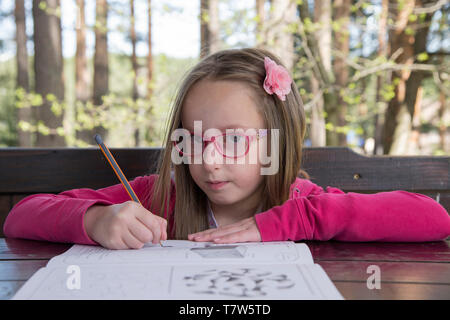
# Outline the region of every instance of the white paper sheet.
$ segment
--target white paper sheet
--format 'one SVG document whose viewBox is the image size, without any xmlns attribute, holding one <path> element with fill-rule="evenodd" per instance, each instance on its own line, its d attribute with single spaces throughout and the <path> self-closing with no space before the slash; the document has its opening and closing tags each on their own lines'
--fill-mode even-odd
<svg viewBox="0 0 450 320">
<path fill-rule="evenodd" d="M 12 299 L 185 299 L 189 300 L 240 299 L 343 299 L 321 267 L 314 263 L 310 252 L 306 244 L 296 244 L 292 242 L 264 243 L 242 243 L 230 245 L 218 245 L 185 241 L 164 241 L 162 246 L 149 244 L 138 250 L 110 250 L 100 247 L 75 245 L 63 254 L 50 260 L 47 267 L 39 269 L 16 294 Z M 77 266 L 79 273 L 79 287 L 73 288 L 68 283 L 72 274 L 68 271 L 70 266 Z"/>
<path fill-rule="evenodd" d="M 191 264 L 208 263 L 231 264 L 252 263 L 267 263 L 278 264 L 289 263 L 312 264 L 313 259 L 309 250 L 306 244 L 290 242 L 240 243 L 222 245 L 205 242 L 197 242 L 178 240 L 163 241 L 163 246 L 151 244 L 146 244 L 143 248 L 136 250 L 110 250 L 99 246 L 79 245 L 74 245 L 66 252 L 50 260 L 47 266 L 78 264 L 126 264 L 133 263 L 156 264 Z"/>
</svg>

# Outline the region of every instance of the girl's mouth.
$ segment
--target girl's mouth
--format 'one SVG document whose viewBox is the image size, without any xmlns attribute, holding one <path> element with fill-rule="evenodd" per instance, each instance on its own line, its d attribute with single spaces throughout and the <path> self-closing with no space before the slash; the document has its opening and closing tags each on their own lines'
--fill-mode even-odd
<svg viewBox="0 0 450 320">
<path fill-rule="evenodd" d="M 228 181 L 223 181 L 221 182 L 207 182 L 207 184 L 209 188 L 214 190 L 218 190 L 222 188 L 228 184 Z"/>
</svg>

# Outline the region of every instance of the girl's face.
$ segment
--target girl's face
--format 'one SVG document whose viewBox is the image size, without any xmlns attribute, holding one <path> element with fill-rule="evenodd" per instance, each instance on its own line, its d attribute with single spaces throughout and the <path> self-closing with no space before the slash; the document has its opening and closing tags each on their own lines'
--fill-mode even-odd
<svg viewBox="0 0 450 320">
<path fill-rule="evenodd" d="M 221 132 L 225 133 L 227 129 L 242 129 L 242 133 L 250 129 L 266 129 L 263 117 L 259 114 L 255 101 L 252 97 L 250 89 L 242 83 L 233 81 L 218 81 L 202 80 L 194 85 L 188 93 L 184 102 L 182 113 L 182 125 L 186 129 L 194 133 L 194 121 L 201 121 L 202 133 L 206 139 Z M 253 139 L 249 146 L 248 154 L 231 164 L 216 150 L 209 149 L 215 147 L 213 142 L 208 143 L 201 156 L 201 163 L 195 163 L 189 164 L 190 173 L 194 181 L 206 194 L 211 202 L 218 206 L 223 205 L 236 205 L 246 207 L 257 205 L 258 189 L 262 185 L 263 177 L 260 173 L 258 139 Z M 210 181 L 228 181 L 223 186 L 219 187 L 210 184 Z M 265 143 L 266 136 L 259 139 L 259 143 Z M 218 130 L 214 133 L 204 132 L 208 130 L 209 132 Z"/>
</svg>

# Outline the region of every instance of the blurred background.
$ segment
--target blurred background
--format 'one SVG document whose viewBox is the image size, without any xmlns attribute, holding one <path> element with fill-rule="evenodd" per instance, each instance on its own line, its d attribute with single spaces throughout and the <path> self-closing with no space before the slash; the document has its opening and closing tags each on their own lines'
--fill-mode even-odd
<svg viewBox="0 0 450 320">
<path fill-rule="evenodd" d="M 164 126 L 177 88 L 184 74 L 203 57 L 218 50 L 230 48 L 259 47 L 269 49 L 280 57 L 293 76 L 306 110 L 308 125 L 305 146 L 346 146 L 363 155 L 450 155 L 450 81 L 449 77 L 450 63 L 450 1 L 389 0 L 366 1 L 356 0 L 319 1 L 295 0 L 57 0 L 0 0 L 0 147 L 94 147 L 93 135 L 100 132 L 109 147 L 162 146 Z"/>
</svg>

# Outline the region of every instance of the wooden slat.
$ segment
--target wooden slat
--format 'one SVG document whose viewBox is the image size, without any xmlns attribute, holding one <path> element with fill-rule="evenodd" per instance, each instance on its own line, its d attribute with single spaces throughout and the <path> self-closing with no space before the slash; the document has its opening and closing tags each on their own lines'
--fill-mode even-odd
<svg viewBox="0 0 450 320">
<path fill-rule="evenodd" d="M 443 284 L 450 285 L 450 263 L 414 262 L 387 262 L 373 261 L 369 262 L 363 261 L 316 261 L 325 271 L 332 281 L 366 281 L 373 273 L 367 273 L 368 266 L 377 265 L 380 269 L 380 278 L 382 282 L 422 283 Z"/>
<path fill-rule="evenodd" d="M 9 195 L 4 195 L 0 194 L 0 237 L 3 237 L 3 228 L 4 222 L 10 210 L 11 206 L 11 196 Z"/>
<path fill-rule="evenodd" d="M 429 263 L 384 262 L 339 261 L 320 261 L 318 263 L 325 271 L 332 281 L 366 281 L 371 274 L 367 274 L 367 268 L 372 265 L 377 265 L 380 269 L 381 282 L 423 283 L 440 284 L 445 284 L 450 285 L 450 264 L 444 263 Z M 17 281 L 27 280 L 39 269 L 47 265 L 48 259 L 42 260 L 0 260 L 0 281 L 12 280 Z"/>
<path fill-rule="evenodd" d="M 0 260 L 13 260 L 11 259 L 26 260 L 49 259 L 55 256 L 61 254 L 66 251 L 71 247 L 71 244 L 53 243 L 52 242 L 28 240 L 23 239 L 5 238 L 0 238 Z"/>
<path fill-rule="evenodd" d="M 302 167 L 311 175 L 312 181 L 322 186 L 332 186 L 351 191 L 382 191 L 387 190 L 450 191 L 449 169 L 450 163 L 450 157 L 424 156 L 399 157 L 385 156 L 367 157 L 359 155 L 347 148 L 325 147 L 327 148 L 304 148 Z M 58 192 L 80 187 L 99 188 L 118 183 L 117 179 L 98 148 L 57 148 L 53 149 L 39 148 L 32 149 L 16 148 L 0 148 L 0 175 L 2 179 L 0 186 L 0 193 L 23 193 Z M 161 148 L 111 148 L 112 152 L 128 179 L 155 172 Z M 360 178 L 355 180 L 355 174 Z"/>
<path fill-rule="evenodd" d="M 450 190 L 450 157 L 438 156 L 378 156 L 368 157 L 357 154 L 348 148 L 328 147 L 324 148 L 306 148 L 303 157 L 303 167 L 311 176 L 312 180 L 322 186 L 326 185 L 338 187 L 347 190 L 381 190 Z"/>
<path fill-rule="evenodd" d="M 450 285 L 411 283 L 381 283 L 381 289 L 376 289 L 368 290 L 366 282 L 359 282 L 333 281 L 336 287 L 344 298 L 350 300 L 429 300 L 448 300 L 450 296 Z"/>
<path fill-rule="evenodd" d="M 0 281 L 25 281 L 29 279 L 33 274 L 41 268 L 46 266 L 49 260 L 45 259 L 43 260 L 0 260 Z"/>
<path fill-rule="evenodd" d="M 306 241 L 314 259 L 319 264 L 323 261 L 367 261 L 412 262 L 425 262 L 429 261 L 436 262 L 450 262 L 450 239 L 445 241 L 428 242 L 418 243 L 400 243 L 368 242 L 360 243 L 329 241 L 325 242 L 315 241 Z"/>
<path fill-rule="evenodd" d="M 409 283 L 383 283 L 380 290 L 375 289 L 371 290 L 367 289 L 366 282 L 355 282 L 335 281 L 334 284 L 344 298 L 350 300 L 374 300 L 378 299 L 391 300 L 397 299 L 410 300 L 448 300 L 450 296 L 450 285 L 419 284 Z M 26 281 L 0 281 L 0 300 L 4 300 L 12 298 L 14 295 Z"/>
<path fill-rule="evenodd" d="M 0 281 L 0 300 L 6 300 L 11 299 L 14 295 L 22 286 L 26 281 Z"/>
<path fill-rule="evenodd" d="M 343 296 L 347 299 L 450 299 L 450 264 L 448 259 L 450 242 L 446 241 L 423 243 L 363 243 L 323 242 L 311 241 L 307 243 L 312 252 L 315 262 L 321 265 Z M 49 259 L 66 251 L 71 245 L 16 239 L 0 239 L 0 299 L 10 299 L 25 281 L 20 281 L 30 276 L 41 267 L 47 264 Z M 373 264 L 379 265 L 381 272 L 381 289 L 368 290 L 366 283 L 368 276 L 366 267 Z"/>
<path fill-rule="evenodd" d="M 55 193 L 70 189 L 87 187 L 97 189 L 118 183 L 119 181 L 105 158 L 98 148 L 87 148 L 83 149 L 75 148 L 44 149 L 38 148 L 33 149 L 17 148 L 1 148 L 0 153 L 0 176 L 2 180 L 0 187 L 0 193 Z M 118 148 L 111 151 L 125 175 L 129 179 L 155 171 L 160 148 L 134 149 L 122 149 Z"/>
</svg>

